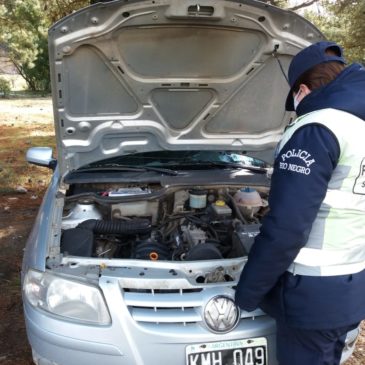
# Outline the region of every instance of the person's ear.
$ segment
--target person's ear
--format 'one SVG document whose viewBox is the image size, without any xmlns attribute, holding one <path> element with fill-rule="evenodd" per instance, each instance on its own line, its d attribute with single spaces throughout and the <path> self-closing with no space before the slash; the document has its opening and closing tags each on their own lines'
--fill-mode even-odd
<svg viewBox="0 0 365 365">
<path fill-rule="evenodd" d="M 301 92 L 301 94 L 302 98 L 303 98 L 309 94 L 311 93 L 311 92 L 310 88 L 306 85 L 304 84 L 300 84 L 298 94 L 300 90 Z"/>
</svg>

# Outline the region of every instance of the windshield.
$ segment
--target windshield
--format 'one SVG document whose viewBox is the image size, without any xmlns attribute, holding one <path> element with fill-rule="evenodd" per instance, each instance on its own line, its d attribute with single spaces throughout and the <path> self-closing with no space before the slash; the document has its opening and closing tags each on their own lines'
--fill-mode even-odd
<svg viewBox="0 0 365 365">
<path fill-rule="evenodd" d="M 250 157 L 241 152 L 221 151 L 159 151 L 153 152 L 139 153 L 115 157 L 98 161 L 84 166 L 79 169 L 80 170 L 92 168 L 125 166 L 143 167 L 165 167 L 177 169 L 186 169 L 210 167 L 215 164 L 223 165 L 238 164 L 243 166 L 263 168 L 269 167 L 264 161 Z"/>
</svg>

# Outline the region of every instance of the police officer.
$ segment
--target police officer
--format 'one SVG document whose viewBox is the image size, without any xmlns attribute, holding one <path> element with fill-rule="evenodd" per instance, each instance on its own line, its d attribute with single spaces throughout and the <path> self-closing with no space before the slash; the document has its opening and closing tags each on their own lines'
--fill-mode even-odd
<svg viewBox="0 0 365 365">
<path fill-rule="evenodd" d="M 365 70 L 359 63 L 346 66 L 342 48 L 335 43 L 324 41 L 308 46 L 294 57 L 289 68 L 290 91 L 286 101 L 286 109 L 297 113 L 298 118 L 287 128 L 277 149 L 269 199 L 270 211 L 263 220 L 261 229 L 249 254 L 248 261 L 243 270 L 236 290 L 236 302 L 243 310 L 251 311 L 259 307 L 277 320 L 277 357 L 280 365 L 334 365 L 339 364 L 347 332 L 357 327 L 365 314 Z"/>
</svg>

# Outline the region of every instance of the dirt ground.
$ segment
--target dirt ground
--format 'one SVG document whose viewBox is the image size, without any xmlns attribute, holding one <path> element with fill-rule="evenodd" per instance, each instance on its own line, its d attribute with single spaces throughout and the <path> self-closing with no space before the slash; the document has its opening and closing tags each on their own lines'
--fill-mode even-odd
<svg viewBox="0 0 365 365">
<path fill-rule="evenodd" d="M 52 120 L 52 110 L 50 97 L 36 99 L 0 100 L 0 294 L 0 365 L 33 365 L 30 347 L 27 342 L 25 327 L 23 319 L 20 280 L 21 262 L 26 239 L 29 234 L 50 177 L 49 169 L 29 165 L 25 160 L 25 153 L 28 148 L 34 146 L 54 146 L 54 130 Z"/>
<path fill-rule="evenodd" d="M 43 191 L 37 191 L 38 197 L 32 200 L 30 193 L 20 195 L 18 194 L 2 195 L 0 202 L 0 293 L 2 293 L 0 299 L 0 364 L 5 365 L 29 365 L 33 363 L 30 348 L 27 342 L 25 327 L 23 319 L 21 293 L 20 290 L 20 277 L 21 263 L 24 245 L 32 225 L 40 203 Z"/>
<path fill-rule="evenodd" d="M 51 101 L 48 97 L 38 99 L 0 100 L 0 294 L 0 365 L 32 365 L 31 351 L 27 341 L 22 309 L 20 282 L 21 260 L 26 239 L 30 231 L 51 173 L 46 169 L 28 165 L 24 158 L 26 149 L 32 146 L 54 146 Z M 362 333 L 357 343 L 355 352 L 345 365 L 365 365 L 365 322 L 362 326 Z"/>
</svg>

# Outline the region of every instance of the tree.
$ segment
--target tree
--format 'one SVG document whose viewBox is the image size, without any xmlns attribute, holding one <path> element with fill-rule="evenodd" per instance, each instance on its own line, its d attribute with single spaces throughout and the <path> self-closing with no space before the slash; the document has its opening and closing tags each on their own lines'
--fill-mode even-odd
<svg viewBox="0 0 365 365">
<path fill-rule="evenodd" d="M 64 17 L 81 8 L 89 5 L 89 0 L 41 0 L 41 3 L 49 24 L 52 24 L 58 20 Z"/>
<path fill-rule="evenodd" d="M 2 96 L 4 98 L 8 97 L 9 94 L 11 90 L 10 83 L 9 81 L 2 77 L 0 77 L 0 96 Z"/>
<path fill-rule="evenodd" d="M 312 12 L 305 13 L 305 16 L 316 25 L 320 28 L 327 38 L 335 41 L 344 47 L 348 62 L 360 62 L 365 63 L 365 2 L 362 0 L 339 0 L 335 1 L 331 0 L 327 0 L 323 2 L 323 10 L 320 14 Z"/>
<path fill-rule="evenodd" d="M 49 79 L 48 72 L 47 49 L 47 27 L 38 0 L 2 0 L 0 4 L 0 19 L 1 23 L 0 32 L 0 42 L 5 45 L 11 60 L 20 74 L 26 81 L 30 89 L 35 90 L 45 90 L 49 89 L 49 82 L 44 82 L 39 83 L 41 76 Z"/>
<path fill-rule="evenodd" d="M 0 0 L 0 44 L 4 45 L 12 62 L 31 90 L 50 91 L 50 84 L 48 54 L 47 33 L 49 26 L 57 20 L 88 4 L 88 0 Z"/>
</svg>

